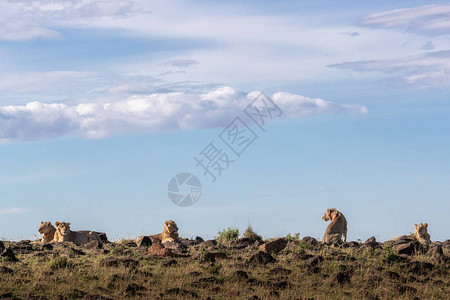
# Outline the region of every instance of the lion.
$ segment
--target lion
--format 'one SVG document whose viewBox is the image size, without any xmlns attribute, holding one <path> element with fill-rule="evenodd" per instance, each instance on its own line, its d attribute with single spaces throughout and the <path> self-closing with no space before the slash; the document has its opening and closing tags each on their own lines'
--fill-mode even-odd
<svg viewBox="0 0 450 300">
<path fill-rule="evenodd" d="M 79 246 L 86 244 L 92 241 L 97 241 L 102 244 L 102 241 L 97 233 L 92 231 L 70 231 L 70 222 L 56 222 L 56 231 L 54 237 L 53 242 L 72 242 Z"/>
<path fill-rule="evenodd" d="M 55 236 L 56 228 L 50 223 L 52 222 L 41 222 L 38 230 L 39 234 L 42 234 L 42 238 L 41 242 L 44 243 L 50 243 L 54 238 L 54 234 Z"/>
<path fill-rule="evenodd" d="M 415 231 L 414 236 L 416 237 L 420 244 L 421 244 L 424 246 L 429 246 L 431 242 L 430 237 L 430 236 L 427 231 L 428 224 L 427 223 L 419 224 L 420 225 L 415 224 Z"/>
<path fill-rule="evenodd" d="M 343 241 L 346 242 L 347 236 L 347 222 L 343 214 L 333 207 L 332 209 L 327 209 L 322 219 L 326 222 L 331 220 L 331 223 L 327 226 L 322 242 L 323 244 L 330 243 L 340 241 L 343 235 Z"/>
<path fill-rule="evenodd" d="M 178 241 L 179 237 L 178 232 L 178 227 L 174 221 L 170 220 L 165 222 L 165 226 L 163 232 L 164 233 L 153 235 L 151 237 L 158 240 L 162 243 L 173 242 Z"/>
</svg>

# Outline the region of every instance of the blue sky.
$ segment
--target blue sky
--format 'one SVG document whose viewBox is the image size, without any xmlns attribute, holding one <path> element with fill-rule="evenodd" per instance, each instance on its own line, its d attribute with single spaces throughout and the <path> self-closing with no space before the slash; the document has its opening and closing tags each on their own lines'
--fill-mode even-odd
<svg viewBox="0 0 450 300">
<path fill-rule="evenodd" d="M 450 169 L 448 129 L 450 124 L 450 6 L 443 1 L 344 1 L 266 1 L 214 3 L 182 1 L 80 1 L 0 1 L 0 222 L 0 236 L 5 239 L 36 238 L 39 221 L 70 221 L 74 229 L 93 229 L 107 232 L 112 239 L 133 237 L 159 232 L 165 220 L 172 219 L 178 223 L 181 236 L 212 238 L 222 228 L 233 226 L 244 230 L 249 223 L 264 237 L 281 236 L 294 232 L 321 238 L 326 225 L 321 218 L 327 207 L 337 207 L 349 221 L 349 240 L 366 239 L 372 235 L 381 240 L 412 232 L 414 223 L 428 222 L 432 241 L 449 239 L 448 225 Z M 284 113 L 282 118 L 270 122 L 265 133 L 255 126 L 250 127 L 260 136 L 214 184 L 195 165 L 194 159 L 253 100 L 259 90 L 271 96 Z M 179 172 L 192 172 L 202 181 L 202 198 L 193 207 L 181 208 L 171 203 L 167 194 L 167 183 Z"/>
</svg>

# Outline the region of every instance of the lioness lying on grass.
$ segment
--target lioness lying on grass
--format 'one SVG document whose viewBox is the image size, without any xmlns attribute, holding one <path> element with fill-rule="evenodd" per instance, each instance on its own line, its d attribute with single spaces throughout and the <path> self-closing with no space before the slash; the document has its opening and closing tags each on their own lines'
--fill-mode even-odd
<svg viewBox="0 0 450 300">
<path fill-rule="evenodd" d="M 52 222 L 41 222 L 38 231 L 42 236 L 41 242 L 44 243 L 50 243 L 54 238 L 54 234 L 55 236 L 56 228 L 50 223 Z"/>
<path fill-rule="evenodd" d="M 102 244 L 102 241 L 97 233 L 92 231 L 70 231 L 70 222 L 66 223 L 67 222 L 56 222 L 56 231 L 54 237 L 53 242 L 57 243 L 58 242 L 66 242 L 64 241 L 72 242 L 80 246 L 88 243 L 91 241 L 97 241 Z"/>
<path fill-rule="evenodd" d="M 179 240 L 178 229 L 178 227 L 174 221 L 170 220 L 165 222 L 165 226 L 163 232 L 164 233 L 153 235 L 151 237 L 158 240 L 162 243 L 170 242 L 174 242 Z"/>
</svg>

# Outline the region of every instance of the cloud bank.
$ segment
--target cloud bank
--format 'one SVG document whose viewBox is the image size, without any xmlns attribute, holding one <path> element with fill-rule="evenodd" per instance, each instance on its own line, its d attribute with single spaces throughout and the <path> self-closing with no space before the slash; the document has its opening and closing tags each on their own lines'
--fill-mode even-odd
<svg viewBox="0 0 450 300">
<path fill-rule="evenodd" d="M 401 59 L 362 61 L 348 62 L 339 64 L 329 65 L 332 67 L 357 71 L 376 71 L 384 73 L 390 76 L 395 83 L 399 83 L 403 85 L 409 85 L 417 88 L 446 87 L 450 87 L 450 50 L 431 52 L 422 55 Z"/>
<path fill-rule="evenodd" d="M 361 25 L 377 28 L 401 28 L 412 31 L 437 35 L 445 34 L 449 34 L 450 26 L 450 5 L 428 5 L 419 7 L 398 9 L 377 13 L 371 14 L 361 20 Z"/>
<path fill-rule="evenodd" d="M 229 87 L 223 87 L 207 93 L 199 94 L 189 94 L 181 92 L 161 93 L 130 96 L 124 100 L 111 102 L 105 101 L 96 101 L 75 104 L 31 102 L 25 105 L 18 105 L 0 106 L 0 140 L 31 140 L 55 138 L 68 135 L 73 135 L 88 139 L 100 139 L 119 134 L 124 134 L 140 132 L 156 132 L 181 131 L 225 126 L 231 119 L 240 113 L 245 106 L 249 104 L 257 92 L 246 93 L 237 91 Z M 346 112 L 359 114 L 368 112 L 364 106 L 338 104 L 327 101 L 284 92 L 280 92 L 273 95 L 273 99 L 281 108 L 287 117 L 298 118 L 315 114 L 334 114 Z"/>
<path fill-rule="evenodd" d="M 21 214 L 25 213 L 29 211 L 28 209 L 20 208 L 8 208 L 6 209 L 0 209 L 0 215 L 10 215 Z"/>
</svg>

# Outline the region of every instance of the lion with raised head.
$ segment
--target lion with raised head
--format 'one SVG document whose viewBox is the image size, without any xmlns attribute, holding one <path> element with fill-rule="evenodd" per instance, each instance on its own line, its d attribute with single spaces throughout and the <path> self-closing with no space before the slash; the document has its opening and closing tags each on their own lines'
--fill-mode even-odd
<svg viewBox="0 0 450 300">
<path fill-rule="evenodd" d="M 39 234 L 43 235 L 42 236 L 41 242 L 44 243 L 50 243 L 54 238 L 54 234 L 55 236 L 56 228 L 50 223 L 52 222 L 41 222 L 39 227 L 38 230 Z"/>
<path fill-rule="evenodd" d="M 102 242 L 99 236 L 96 232 L 90 231 L 71 231 L 70 226 L 70 222 L 56 222 L 56 231 L 54 237 L 53 242 L 72 242 L 79 246 L 89 243 L 91 241 L 95 241 Z"/>
<path fill-rule="evenodd" d="M 324 234 L 323 238 L 322 243 L 331 243 L 341 241 L 343 235 L 343 241 L 346 242 L 347 236 L 347 222 L 343 214 L 333 207 L 332 209 L 327 209 L 322 219 L 326 222 L 331 220 L 331 222 L 327 227 Z"/>
<path fill-rule="evenodd" d="M 160 234 L 152 235 L 151 237 L 160 241 L 162 242 L 160 243 L 174 242 L 179 240 L 178 229 L 178 227 L 174 221 L 170 220 L 165 222 L 165 226 L 163 232 Z"/>
<path fill-rule="evenodd" d="M 419 224 L 420 225 L 415 224 L 415 231 L 414 236 L 416 237 L 420 244 L 424 245 L 425 246 L 429 246 L 431 242 L 430 237 L 430 236 L 427 231 L 428 224 L 427 223 Z"/>
</svg>

